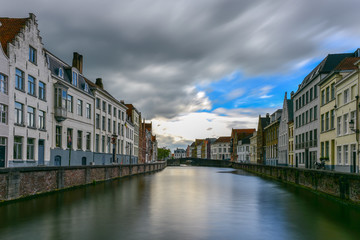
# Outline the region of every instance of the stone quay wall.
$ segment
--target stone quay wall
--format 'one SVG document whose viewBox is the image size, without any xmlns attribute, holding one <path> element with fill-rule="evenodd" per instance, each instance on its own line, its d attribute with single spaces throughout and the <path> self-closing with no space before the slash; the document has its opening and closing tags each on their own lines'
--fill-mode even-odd
<svg viewBox="0 0 360 240">
<path fill-rule="evenodd" d="M 126 165 L 114 165 L 76 166 L 44 167 L 28 167 L 6 168 L 0 169 L 0 202 L 18 199 L 44 193 L 46 193 L 68 188 L 90 184 L 95 182 L 99 182 L 134 175 L 153 172 L 161 170 L 166 167 L 166 162 L 156 162 L 158 163 Z"/>
<path fill-rule="evenodd" d="M 345 173 L 330 171 L 298 168 L 274 166 L 239 163 L 233 163 L 232 167 L 236 169 L 242 169 L 249 172 L 273 178 L 283 182 L 291 183 L 297 185 L 338 198 L 349 201 L 356 204 L 360 204 L 360 175 L 358 174 Z"/>
</svg>

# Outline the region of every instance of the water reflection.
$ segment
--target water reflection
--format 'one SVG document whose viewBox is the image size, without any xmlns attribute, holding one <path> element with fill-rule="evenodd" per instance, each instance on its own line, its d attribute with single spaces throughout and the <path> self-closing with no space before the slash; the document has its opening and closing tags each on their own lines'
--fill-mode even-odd
<svg viewBox="0 0 360 240">
<path fill-rule="evenodd" d="M 155 174 L 143 175 L 47 195 L 37 198 L 0 206 L 0 239 L 173 239 L 339 239 L 359 239 L 360 231 L 357 226 L 360 221 L 360 211 L 353 208 L 302 189 L 258 177 L 240 170 L 217 168 L 187 167 L 169 167 L 163 171 Z"/>
</svg>

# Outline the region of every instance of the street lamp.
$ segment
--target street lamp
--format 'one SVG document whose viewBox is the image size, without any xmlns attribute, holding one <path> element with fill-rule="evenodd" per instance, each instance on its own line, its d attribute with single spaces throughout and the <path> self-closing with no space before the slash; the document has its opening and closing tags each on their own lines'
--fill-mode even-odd
<svg viewBox="0 0 360 240">
<path fill-rule="evenodd" d="M 119 137 L 115 134 L 113 134 L 112 137 L 111 141 L 113 145 L 113 163 L 116 163 L 115 159 L 116 157 L 116 151 L 115 153 L 116 149 L 116 145 L 117 137 Z"/>
<path fill-rule="evenodd" d="M 353 120 L 351 119 L 349 123 L 349 126 L 350 130 L 356 133 L 359 133 L 359 129 L 355 129 L 355 125 L 354 127 L 355 124 Z"/>
</svg>

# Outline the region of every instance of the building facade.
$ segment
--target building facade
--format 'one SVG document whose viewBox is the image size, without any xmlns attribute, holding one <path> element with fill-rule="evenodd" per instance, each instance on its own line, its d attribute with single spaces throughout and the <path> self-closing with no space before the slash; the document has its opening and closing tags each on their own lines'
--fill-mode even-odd
<svg viewBox="0 0 360 240">
<path fill-rule="evenodd" d="M 1 113 L 0 134 L 0 165 L 6 167 L 20 167 L 27 166 L 48 165 L 50 161 L 50 148 L 52 138 L 50 108 L 52 102 L 50 73 L 43 49 L 43 44 L 40 36 L 36 19 L 35 14 L 30 14 L 28 18 L 0 18 L 1 54 L 0 61 L 1 65 L 0 72 L 0 109 Z"/>
<path fill-rule="evenodd" d="M 288 166 L 289 164 L 288 154 L 289 150 L 289 133 L 288 122 L 292 120 L 293 112 L 293 108 L 292 99 L 287 99 L 287 92 L 285 92 L 285 95 L 283 105 L 283 113 L 282 111 L 279 127 L 278 151 L 278 165 L 284 166 Z"/>
<path fill-rule="evenodd" d="M 237 148 L 237 153 L 238 157 L 237 162 L 248 163 L 250 163 L 250 139 L 252 136 L 253 135 L 248 135 L 250 136 L 245 137 L 241 140 L 238 141 Z"/>
<path fill-rule="evenodd" d="M 318 82 L 325 77 L 346 57 L 351 57 L 355 55 L 351 53 L 347 54 L 330 54 L 307 75 L 299 86 L 298 90 L 295 93 L 293 98 L 294 110 L 294 117 L 295 125 L 294 123 L 295 149 L 295 165 L 300 167 L 309 168 L 313 168 L 315 163 L 320 157 L 319 144 L 318 140 L 320 136 L 320 131 L 318 131 L 319 121 L 319 98 L 318 100 L 319 91 Z"/>
<path fill-rule="evenodd" d="M 175 159 L 186 158 L 186 152 L 185 150 L 180 148 L 181 149 L 177 148 L 178 149 L 174 150 L 174 157 Z"/>
<path fill-rule="evenodd" d="M 264 128 L 265 142 L 266 159 L 265 162 L 266 165 L 271 165 L 275 166 L 278 165 L 278 149 L 279 129 L 280 121 L 282 113 L 282 109 L 278 109 L 277 111 L 270 115 L 270 124 Z"/>
<path fill-rule="evenodd" d="M 231 137 L 220 137 L 214 141 L 211 145 L 211 159 L 218 160 L 229 160 L 230 158 L 230 141 Z"/>
<path fill-rule="evenodd" d="M 250 163 L 255 164 L 257 163 L 257 148 L 256 150 L 257 146 L 257 132 L 254 132 L 252 136 L 250 138 Z"/>
</svg>

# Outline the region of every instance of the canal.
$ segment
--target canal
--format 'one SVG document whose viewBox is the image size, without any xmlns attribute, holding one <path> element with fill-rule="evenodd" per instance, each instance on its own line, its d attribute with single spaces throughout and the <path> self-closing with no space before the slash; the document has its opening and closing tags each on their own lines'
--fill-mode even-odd
<svg viewBox="0 0 360 240">
<path fill-rule="evenodd" d="M 360 239 L 360 210 L 323 197 L 303 189 L 255 176 L 239 170 L 224 168 L 186 167 L 169 167 L 158 173 L 137 176 L 46 195 L 31 199 L 0 205 L 0 239 L 62 239 L 66 240 L 95 239 L 106 240 L 119 239 L 162 239 L 166 240 L 227 239 L 331 239 Z"/>
</svg>

